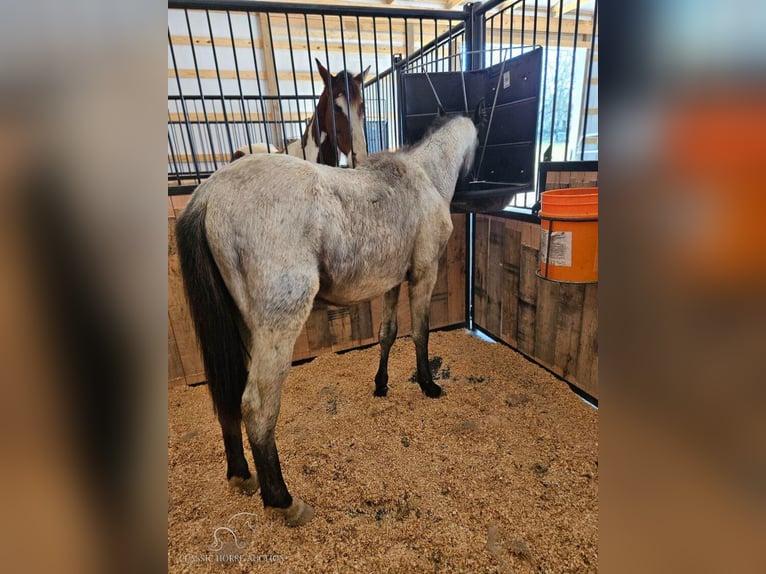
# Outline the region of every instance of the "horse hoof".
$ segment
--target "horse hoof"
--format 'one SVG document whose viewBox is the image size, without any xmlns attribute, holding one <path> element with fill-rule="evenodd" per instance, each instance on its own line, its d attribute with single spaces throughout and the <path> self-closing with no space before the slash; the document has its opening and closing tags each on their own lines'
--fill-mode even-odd
<svg viewBox="0 0 766 574">
<path fill-rule="evenodd" d="M 231 491 L 236 492 L 250 496 L 257 492 L 260 486 L 257 476 L 254 472 L 249 478 L 244 478 L 236 476 L 232 476 L 228 481 L 228 486 Z"/>
<path fill-rule="evenodd" d="M 377 397 L 383 397 L 387 396 L 388 388 L 388 386 L 384 386 L 386 387 L 378 388 L 376 387 L 373 394 Z"/>
<path fill-rule="evenodd" d="M 422 390 L 427 397 L 432 398 L 438 398 L 446 394 L 446 390 L 445 392 L 438 384 L 432 383 L 429 385 L 422 386 Z"/>
<path fill-rule="evenodd" d="M 286 509 L 277 509 L 284 517 L 286 522 L 289 527 L 295 527 L 303 525 L 309 522 L 314 517 L 315 513 L 314 509 L 299 498 L 294 496 L 292 505 Z"/>
</svg>

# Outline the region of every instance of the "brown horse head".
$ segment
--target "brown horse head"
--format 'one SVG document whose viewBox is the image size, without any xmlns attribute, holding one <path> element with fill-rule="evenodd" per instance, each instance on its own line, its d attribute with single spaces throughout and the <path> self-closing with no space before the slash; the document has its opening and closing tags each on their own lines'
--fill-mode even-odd
<svg viewBox="0 0 766 574">
<path fill-rule="evenodd" d="M 357 163 L 367 156 L 366 141 L 364 133 L 364 118 L 363 83 L 369 66 L 362 72 L 354 76 L 345 70 L 333 75 L 316 59 L 319 73 L 325 86 L 320 98 L 315 115 L 303 137 L 312 137 L 319 147 L 321 162 L 330 165 L 338 165 L 337 148 L 349 158 L 351 167 L 355 167 Z"/>
</svg>

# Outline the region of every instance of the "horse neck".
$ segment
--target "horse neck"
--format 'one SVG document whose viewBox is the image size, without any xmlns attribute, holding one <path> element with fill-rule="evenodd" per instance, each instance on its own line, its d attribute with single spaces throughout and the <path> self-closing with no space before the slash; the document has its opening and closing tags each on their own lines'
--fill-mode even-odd
<svg viewBox="0 0 766 574">
<path fill-rule="evenodd" d="M 455 120 L 448 123 L 430 135 L 413 149 L 411 153 L 412 157 L 424 170 L 442 197 L 449 202 L 452 198 L 460 171 L 469 147 L 473 142 L 465 136 L 465 129 Z"/>
</svg>

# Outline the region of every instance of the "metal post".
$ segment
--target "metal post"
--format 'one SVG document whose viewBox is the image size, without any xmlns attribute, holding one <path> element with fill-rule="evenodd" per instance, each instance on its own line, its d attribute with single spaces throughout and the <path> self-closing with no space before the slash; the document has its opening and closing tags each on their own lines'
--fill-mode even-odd
<svg viewBox="0 0 766 574">
<path fill-rule="evenodd" d="M 477 13 L 478 3 L 466 3 L 464 9 L 465 31 L 463 69 L 467 71 L 482 68 L 484 64 L 484 31 L 486 20 L 485 12 Z M 466 323 L 468 330 L 474 330 L 474 309 L 475 295 L 474 291 L 475 271 L 475 227 L 476 213 L 472 211 L 467 213 L 466 220 Z"/>
<path fill-rule="evenodd" d="M 401 54 L 394 54 L 394 81 L 397 91 L 397 106 L 399 110 L 399 116 L 397 120 L 397 123 L 399 127 L 398 136 L 397 147 L 404 145 L 404 121 L 405 111 L 402 106 L 403 101 L 402 96 L 401 68 L 403 60 Z"/>
</svg>

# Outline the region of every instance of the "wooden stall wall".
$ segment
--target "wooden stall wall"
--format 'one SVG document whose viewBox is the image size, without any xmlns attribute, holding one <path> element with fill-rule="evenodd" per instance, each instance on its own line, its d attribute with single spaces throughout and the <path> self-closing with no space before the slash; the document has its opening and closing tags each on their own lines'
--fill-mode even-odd
<svg viewBox="0 0 766 574">
<path fill-rule="evenodd" d="M 293 361 L 311 358 L 321 354 L 345 350 L 376 343 L 382 310 L 382 299 L 377 299 L 351 307 L 339 307 L 317 302 L 294 346 Z M 168 197 L 168 200 L 168 370 L 169 383 L 195 384 L 204 380 L 204 370 L 183 289 L 174 231 L 176 218 L 188 202 L 190 195 Z M 431 304 L 431 329 L 463 324 L 465 317 L 465 261 L 466 219 L 464 214 L 453 214 L 454 230 L 440 262 L 439 273 Z M 401 290 L 398 312 L 398 337 L 409 335 L 411 329 L 408 290 L 405 283 Z"/>
<path fill-rule="evenodd" d="M 540 243 L 540 225 L 511 218 L 510 214 L 497 215 L 477 215 L 475 241 L 475 322 L 480 327 L 518 350 L 592 396 L 598 399 L 598 285 L 560 284 L 537 277 Z M 598 166 L 596 161 L 547 163 L 541 185 L 544 190 L 575 187 L 598 187 Z"/>
<path fill-rule="evenodd" d="M 598 399 L 598 354 L 597 337 L 598 315 L 598 284 L 569 284 L 543 280 L 536 275 L 540 245 L 540 225 L 499 216 L 477 214 L 476 219 L 475 260 L 475 303 L 474 316 L 476 325 L 549 369 L 592 396 Z"/>
</svg>

